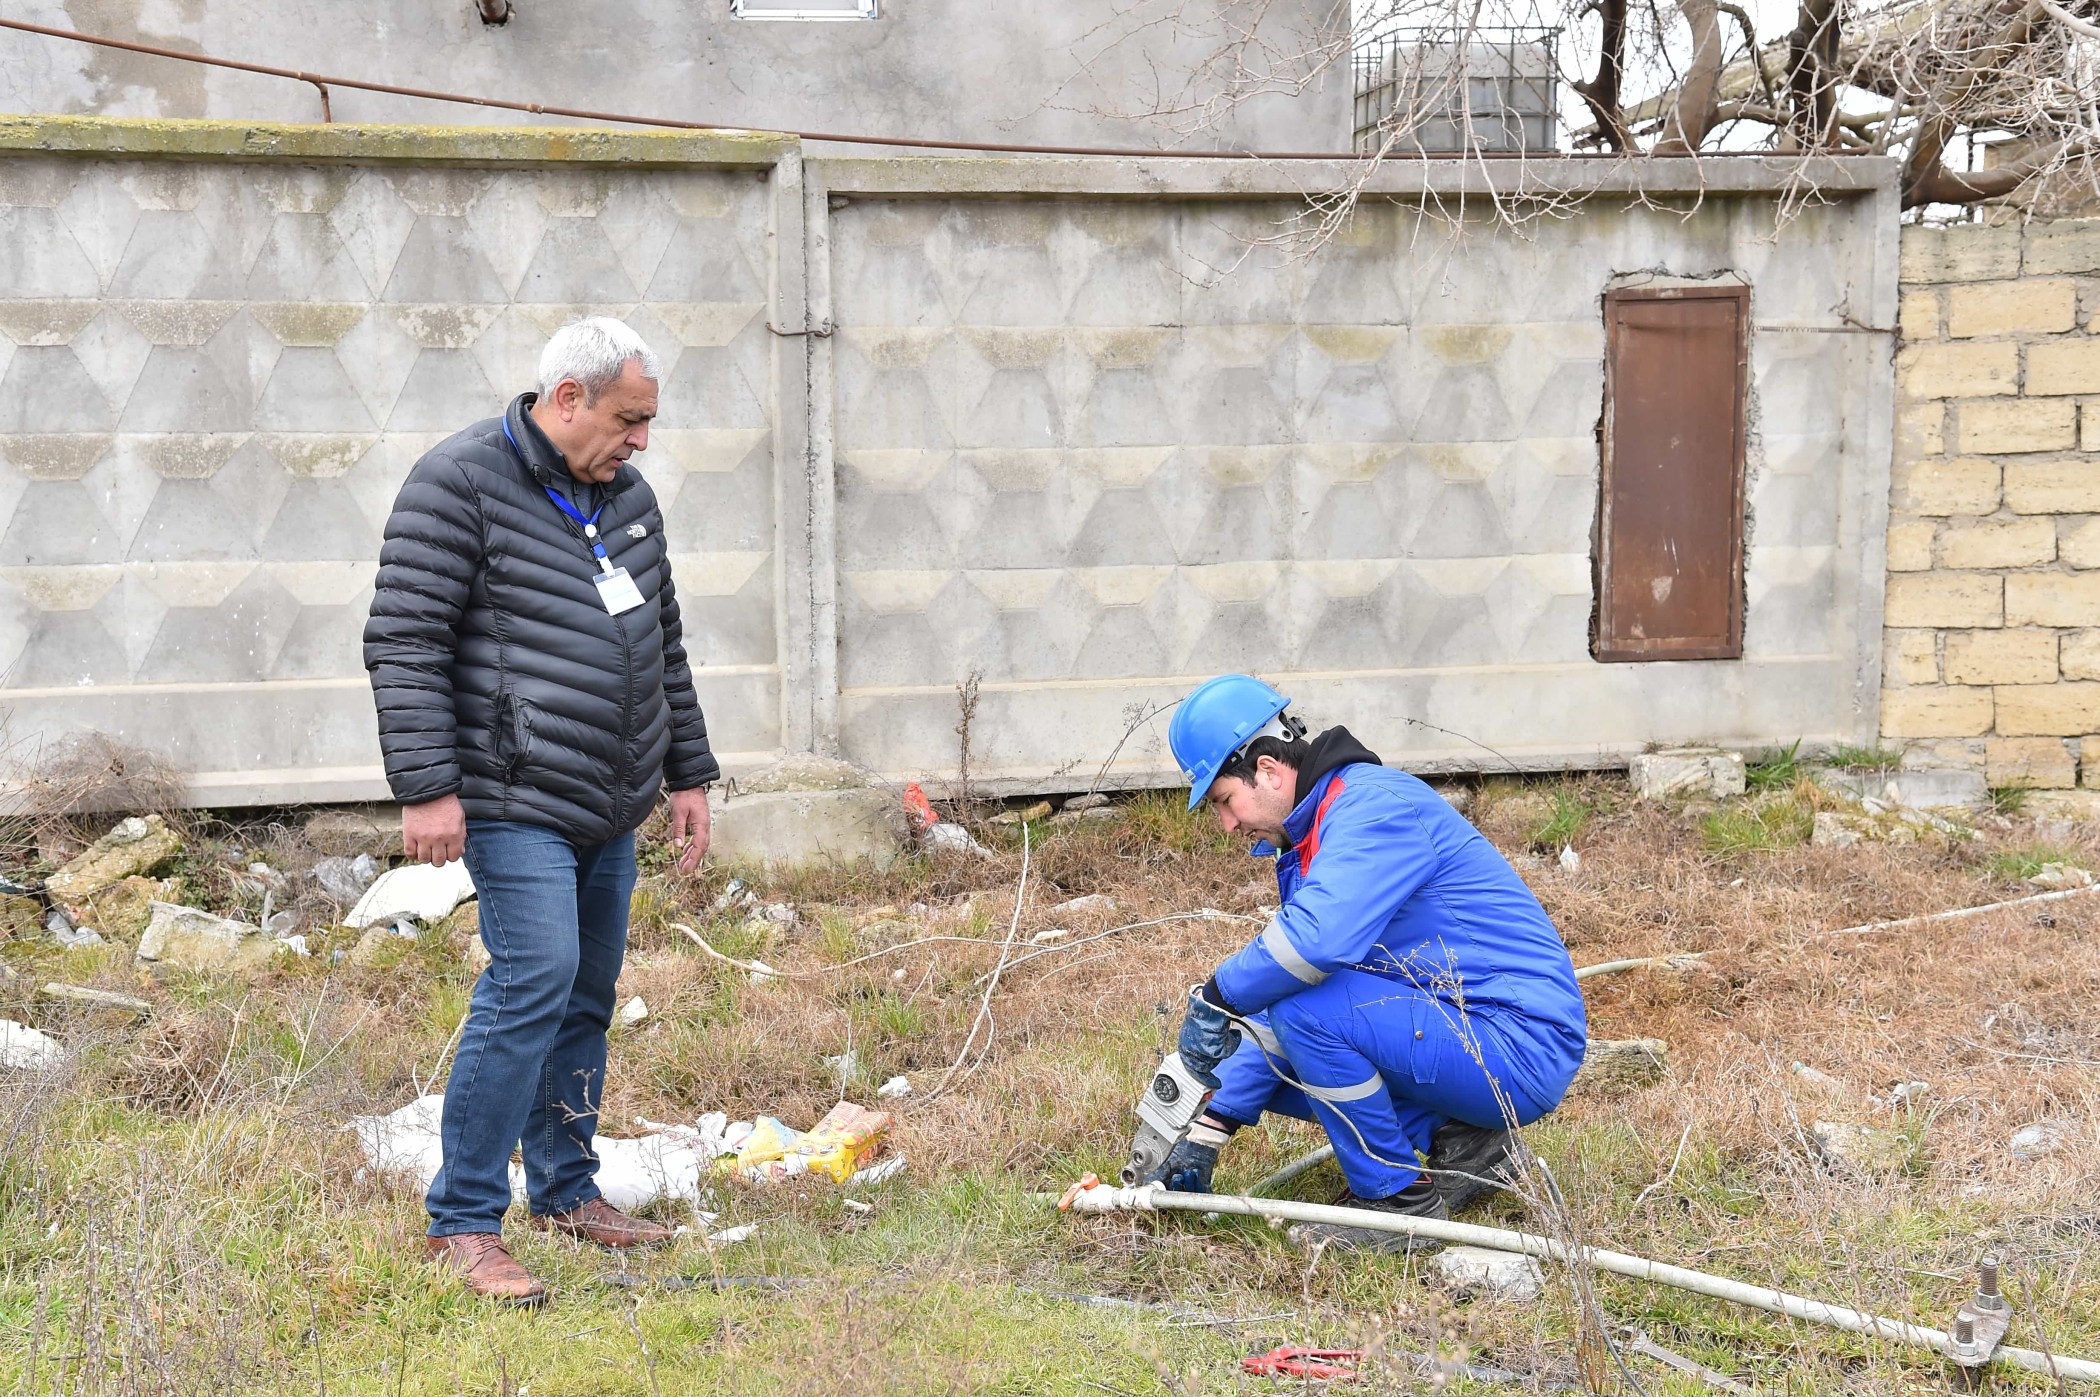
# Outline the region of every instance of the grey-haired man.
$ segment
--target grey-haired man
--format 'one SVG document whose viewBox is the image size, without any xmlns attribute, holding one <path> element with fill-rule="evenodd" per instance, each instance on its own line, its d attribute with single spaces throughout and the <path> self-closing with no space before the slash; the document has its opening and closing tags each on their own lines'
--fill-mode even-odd
<svg viewBox="0 0 2100 1397">
<path fill-rule="evenodd" d="M 533 1225 L 616 1248 L 665 1241 L 670 1230 L 620 1213 L 599 1195 L 592 1144 L 635 871 L 634 832 L 668 788 L 671 838 L 691 871 L 709 843 L 706 786 L 718 776 L 685 653 L 658 502 L 628 458 L 645 447 L 658 399 L 658 360 L 622 322 L 594 317 L 562 328 L 540 360 L 539 389 L 434 447 L 412 469 L 388 522 L 364 644 L 390 786 L 402 805 L 407 855 L 437 864 L 464 857 L 478 891 L 481 935 L 492 961 L 478 981 L 444 1098 L 442 1166 L 427 1194 L 428 1250 L 479 1295 L 537 1305 L 547 1292 L 505 1249 L 500 1228 L 511 1201 L 509 1156 L 521 1145 Z"/>
</svg>

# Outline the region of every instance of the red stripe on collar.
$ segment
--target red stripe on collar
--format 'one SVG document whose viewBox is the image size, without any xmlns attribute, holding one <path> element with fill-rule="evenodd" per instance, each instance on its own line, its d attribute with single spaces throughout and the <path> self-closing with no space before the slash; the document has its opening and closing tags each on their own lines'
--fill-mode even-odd
<svg viewBox="0 0 2100 1397">
<path fill-rule="evenodd" d="M 1299 857 L 1301 878 L 1309 874 L 1309 867 L 1319 847 L 1321 824 L 1328 809 L 1344 788 L 1344 780 L 1337 774 L 1332 779 L 1316 810 L 1306 835 L 1296 846 Z"/>
</svg>

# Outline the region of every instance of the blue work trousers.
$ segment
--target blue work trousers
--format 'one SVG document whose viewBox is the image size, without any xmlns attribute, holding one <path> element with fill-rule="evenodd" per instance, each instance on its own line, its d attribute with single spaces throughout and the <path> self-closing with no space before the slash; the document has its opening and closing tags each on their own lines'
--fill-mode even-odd
<svg viewBox="0 0 2100 1397">
<path fill-rule="evenodd" d="M 1319 1122 L 1328 1134 L 1349 1187 L 1358 1198 L 1383 1198 L 1402 1191 L 1419 1176 L 1417 1152 L 1427 1155 L 1434 1130 L 1453 1118 L 1488 1129 L 1528 1125 L 1554 1109 L 1582 1059 L 1582 1042 L 1551 1031 L 1513 1033 L 1499 1015 L 1475 1008 L 1465 1012 L 1407 983 L 1345 969 L 1251 1017 L 1240 1047 L 1218 1070 L 1222 1085 L 1210 1103 L 1211 1112 L 1243 1124 L 1254 1124 L 1265 1110 Z M 1519 1084 L 1527 1078 L 1552 1087 L 1550 1100 Z M 1521 1055 L 1528 1073 L 1512 1070 Z"/>
<path fill-rule="evenodd" d="M 441 1134 L 444 1160 L 426 1196 L 430 1236 L 499 1231 L 512 1199 L 508 1160 L 521 1142 L 529 1205 L 536 1216 L 565 1212 L 599 1196 L 592 1145 L 607 1056 L 607 1038 L 626 941 L 630 901 L 637 874 L 632 833 L 599 845 L 580 845 L 547 828 L 515 822 L 469 820 L 465 859 L 479 898 L 480 934 L 492 960 L 477 982 L 445 1094 Z"/>
</svg>

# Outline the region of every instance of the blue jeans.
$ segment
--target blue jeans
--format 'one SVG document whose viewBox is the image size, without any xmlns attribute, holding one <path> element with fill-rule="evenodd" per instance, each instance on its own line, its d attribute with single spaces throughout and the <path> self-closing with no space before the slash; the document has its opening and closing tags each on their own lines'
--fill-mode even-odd
<svg viewBox="0 0 2100 1397">
<path fill-rule="evenodd" d="M 508 1158 L 521 1141 L 529 1204 L 535 1216 L 568 1211 L 599 1196 L 592 1145 L 636 871 L 632 833 L 597 846 L 577 845 L 551 829 L 516 822 L 469 820 L 465 856 L 479 899 L 480 934 L 492 960 L 475 985 L 466 1024 L 445 1092 L 441 1132 L 443 1161 L 426 1197 L 430 1236 L 499 1231 L 512 1200 Z"/>
</svg>

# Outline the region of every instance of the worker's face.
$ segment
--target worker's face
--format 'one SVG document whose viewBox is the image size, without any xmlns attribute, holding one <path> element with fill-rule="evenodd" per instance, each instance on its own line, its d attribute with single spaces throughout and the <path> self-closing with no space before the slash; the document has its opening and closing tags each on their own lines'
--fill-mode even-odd
<svg viewBox="0 0 2100 1397">
<path fill-rule="evenodd" d="M 552 443 L 562 451 L 573 476 L 580 481 L 607 484 L 629 456 L 647 449 L 649 424 L 657 412 L 658 383 L 642 375 L 639 360 L 629 360 L 623 367 L 621 376 L 588 402 L 582 384 L 564 379 L 547 398 L 545 415 L 534 413 Z"/>
<path fill-rule="evenodd" d="M 1251 843 L 1264 840 L 1280 848 L 1289 844 L 1283 826 L 1294 805 L 1296 771 L 1269 757 L 1260 757 L 1251 780 L 1226 775 L 1214 781 L 1205 798 L 1226 833 L 1243 835 Z"/>
</svg>

